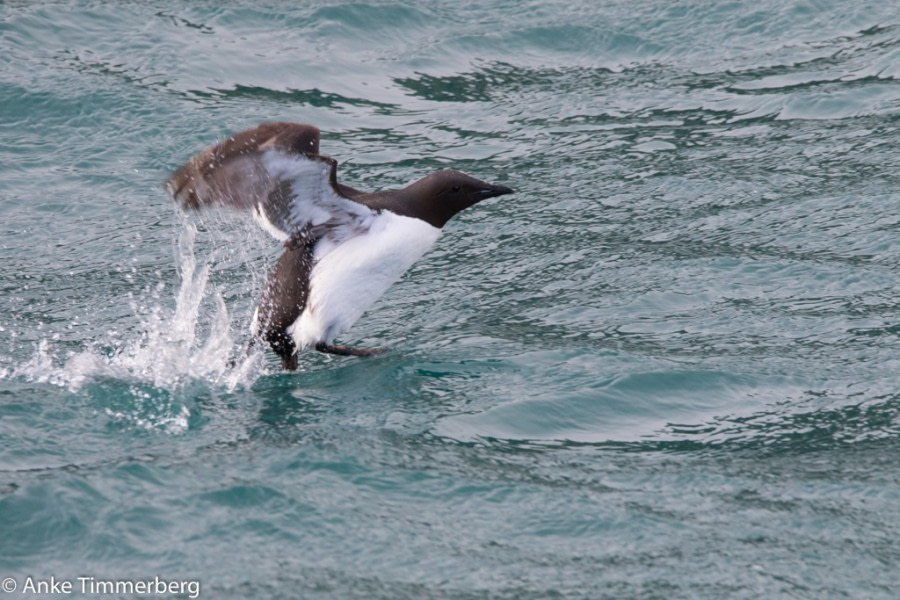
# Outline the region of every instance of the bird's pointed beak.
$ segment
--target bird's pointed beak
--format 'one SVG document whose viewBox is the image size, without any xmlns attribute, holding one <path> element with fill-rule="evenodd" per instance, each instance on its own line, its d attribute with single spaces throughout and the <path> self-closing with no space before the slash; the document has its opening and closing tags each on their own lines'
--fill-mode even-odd
<svg viewBox="0 0 900 600">
<path fill-rule="evenodd" d="M 514 190 L 508 187 L 500 185 L 491 185 L 490 187 L 480 190 L 479 194 L 481 197 L 481 199 L 485 199 L 503 195 L 512 194 L 514 193 Z"/>
</svg>

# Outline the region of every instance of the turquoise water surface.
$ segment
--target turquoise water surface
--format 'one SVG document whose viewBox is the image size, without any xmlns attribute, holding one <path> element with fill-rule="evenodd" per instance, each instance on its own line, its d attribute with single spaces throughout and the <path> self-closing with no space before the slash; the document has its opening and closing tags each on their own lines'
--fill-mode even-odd
<svg viewBox="0 0 900 600">
<path fill-rule="evenodd" d="M 30 587 L 52 579 L 75 586 L 67 597 L 490 599 L 601 598 L 898 598 L 900 588 L 900 6 L 896 2 L 718 1 L 295 3 L 226 2 L 4 2 L 0 12 L 0 597 L 62 597 Z M 297 373 L 283 373 L 271 352 L 242 356 L 255 303 L 279 247 L 252 225 L 231 214 L 180 215 L 160 185 L 170 172 L 202 147 L 267 119 L 313 123 L 322 129 L 321 152 L 339 159 L 342 182 L 365 190 L 398 187 L 447 166 L 518 190 L 456 216 L 436 245 L 341 341 L 362 346 L 391 346 L 391 353 L 369 359 L 304 354 Z M 89 581 L 132 582 L 154 579 L 198 586 L 162 593 L 79 587 Z"/>
</svg>

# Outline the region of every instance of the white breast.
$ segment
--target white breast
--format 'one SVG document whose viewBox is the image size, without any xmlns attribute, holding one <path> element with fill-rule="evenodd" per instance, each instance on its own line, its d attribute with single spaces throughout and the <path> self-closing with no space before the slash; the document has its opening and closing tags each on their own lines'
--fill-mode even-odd
<svg viewBox="0 0 900 600">
<path fill-rule="evenodd" d="M 306 309 L 288 330 L 299 348 L 310 347 L 319 342 L 331 343 L 333 339 L 348 330 L 362 314 L 432 246 L 439 236 L 441 230 L 421 220 L 398 215 L 384 210 L 373 219 L 371 228 L 364 234 L 353 237 L 337 245 L 324 239 L 315 248 L 315 264 L 310 275 L 310 291 Z"/>
</svg>

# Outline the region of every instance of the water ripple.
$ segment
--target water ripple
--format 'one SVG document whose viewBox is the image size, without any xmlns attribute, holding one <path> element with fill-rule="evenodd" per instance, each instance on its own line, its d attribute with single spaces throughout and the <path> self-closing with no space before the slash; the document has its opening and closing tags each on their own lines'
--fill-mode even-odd
<svg viewBox="0 0 900 600">
<path fill-rule="evenodd" d="M 74 577 L 85 573 L 202 575 L 204 593 L 217 597 L 277 596 L 461 598 L 690 597 L 893 597 L 900 482 L 893 451 L 900 432 L 897 387 L 897 191 L 900 23 L 893 3 L 548 1 L 372 2 L 101 4 L 78 1 L 62 3 L 5 2 L 0 9 L 0 262 L 0 530 L 0 571 Z M 392 353 L 366 362 L 310 354 L 298 375 L 281 374 L 270 356 L 254 355 L 230 371 L 225 361 L 243 356 L 249 319 L 277 246 L 218 213 L 183 221 L 159 186 L 169 172 L 201 147 L 261 120 L 314 122 L 323 130 L 322 151 L 339 159 L 341 180 L 364 190 L 401 186 L 435 169 L 451 167 L 516 188 L 517 194 L 481 204 L 450 222 L 441 240 L 348 335 L 347 343 L 392 346 Z M 244 566 L 249 555 L 263 557 L 251 573 Z"/>
</svg>

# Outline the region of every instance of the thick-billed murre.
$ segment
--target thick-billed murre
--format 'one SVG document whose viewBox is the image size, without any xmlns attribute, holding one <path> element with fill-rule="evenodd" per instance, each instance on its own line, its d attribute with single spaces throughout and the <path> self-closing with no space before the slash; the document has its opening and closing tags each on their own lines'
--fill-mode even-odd
<svg viewBox="0 0 900 600">
<path fill-rule="evenodd" d="M 178 169 L 166 182 L 167 190 L 185 210 L 217 205 L 250 211 L 262 227 L 285 246 L 268 280 L 252 322 L 253 339 L 264 339 L 281 358 L 285 369 L 296 370 L 298 349 L 312 348 L 327 353 L 361 356 L 379 353 L 383 350 L 332 345 L 399 277 L 434 244 L 447 221 L 459 212 L 487 198 L 513 193 L 509 187 L 489 184 L 454 170 L 441 170 L 400 189 L 366 193 L 336 182 L 336 160 L 319 154 L 319 129 L 310 125 L 280 122 L 264 124 L 237 134 L 199 153 Z"/>
</svg>

